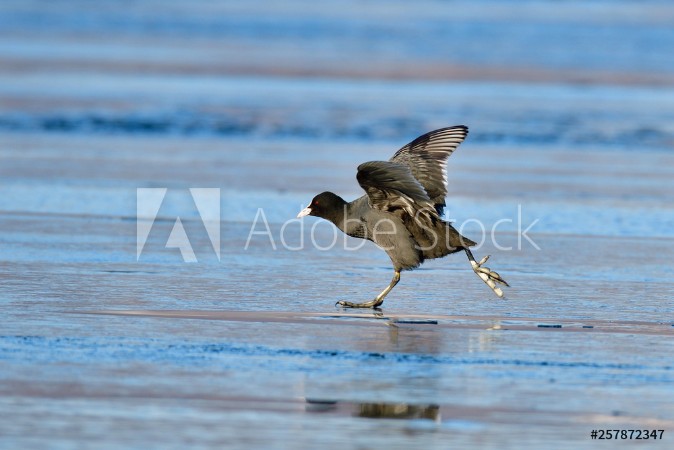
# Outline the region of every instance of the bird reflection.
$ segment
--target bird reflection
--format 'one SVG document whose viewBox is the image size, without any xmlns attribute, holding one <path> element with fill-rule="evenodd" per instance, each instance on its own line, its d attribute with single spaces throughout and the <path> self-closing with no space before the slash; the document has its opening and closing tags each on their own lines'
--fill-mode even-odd
<svg viewBox="0 0 674 450">
<path fill-rule="evenodd" d="M 314 413 L 339 413 L 358 417 L 369 418 L 398 419 L 427 419 L 435 421 L 440 421 L 440 407 L 437 405 L 415 405 L 403 403 L 362 403 L 342 402 L 326 400 L 306 399 L 306 411 Z"/>
<path fill-rule="evenodd" d="M 394 403 L 390 404 L 384 403 L 362 403 L 357 405 L 357 417 L 376 418 L 409 419 L 428 419 L 436 421 L 440 419 L 440 409 L 438 405 L 413 405 L 401 403 Z"/>
</svg>

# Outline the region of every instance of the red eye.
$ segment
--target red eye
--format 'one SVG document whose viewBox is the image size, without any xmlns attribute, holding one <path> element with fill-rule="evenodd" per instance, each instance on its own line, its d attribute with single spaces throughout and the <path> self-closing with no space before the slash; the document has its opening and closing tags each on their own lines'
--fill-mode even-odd
<svg viewBox="0 0 674 450">
<path fill-rule="evenodd" d="M 318 201 L 314 201 L 314 205 L 318 206 L 317 205 L 320 203 Z"/>
</svg>

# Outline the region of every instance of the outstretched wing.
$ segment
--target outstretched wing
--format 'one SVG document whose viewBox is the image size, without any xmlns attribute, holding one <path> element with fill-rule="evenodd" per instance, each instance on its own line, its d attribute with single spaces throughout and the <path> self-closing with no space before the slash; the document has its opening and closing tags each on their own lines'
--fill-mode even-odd
<svg viewBox="0 0 674 450">
<path fill-rule="evenodd" d="M 462 125 L 438 129 L 417 138 L 396 152 L 390 161 L 399 164 L 408 166 L 412 174 L 425 190 L 436 209 L 438 214 L 442 214 L 447 193 L 447 183 L 446 162 L 448 158 L 468 134 L 468 128 Z"/>
<path fill-rule="evenodd" d="M 424 188 L 413 175 L 409 167 L 398 163 L 383 161 L 370 161 L 358 166 L 357 180 L 368 196 L 370 207 L 384 211 L 394 211 L 401 208 L 411 217 L 416 217 L 419 211 L 425 212 L 430 211 L 435 212 L 434 205 Z"/>
</svg>

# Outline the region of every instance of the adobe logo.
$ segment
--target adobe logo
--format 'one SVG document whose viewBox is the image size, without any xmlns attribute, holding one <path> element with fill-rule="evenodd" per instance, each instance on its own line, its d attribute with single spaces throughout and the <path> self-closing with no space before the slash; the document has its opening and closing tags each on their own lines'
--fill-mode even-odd
<svg viewBox="0 0 674 450">
<path fill-rule="evenodd" d="M 205 228 L 214 251 L 220 262 L 220 202 L 221 194 L 219 188 L 190 188 L 189 191 L 200 218 Z M 137 226 L 137 262 L 139 259 L 166 195 L 168 188 L 137 188 L 137 212 L 136 216 Z M 165 248 L 179 248 L 184 262 L 197 262 L 196 256 L 180 217 L 176 215 L 173 227 L 166 241 Z"/>
</svg>

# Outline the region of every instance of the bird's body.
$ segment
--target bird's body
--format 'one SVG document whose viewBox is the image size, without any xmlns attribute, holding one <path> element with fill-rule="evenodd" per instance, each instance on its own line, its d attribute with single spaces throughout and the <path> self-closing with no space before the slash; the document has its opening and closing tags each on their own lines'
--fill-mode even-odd
<svg viewBox="0 0 674 450">
<path fill-rule="evenodd" d="M 441 218 L 447 193 L 445 164 L 448 157 L 464 139 L 468 131 L 464 125 L 436 130 L 421 136 L 399 150 L 390 161 L 370 161 L 358 166 L 357 180 L 367 194 L 349 203 L 332 192 L 324 192 L 316 196 L 308 207 L 297 216 L 313 215 L 330 221 L 349 236 L 370 240 L 386 251 L 392 262 L 395 274 L 391 283 L 374 301 L 363 303 L 337 302 L 343 306 L 356 307 L 375 307 L 381 305 L 385 296 L 400 279 L 400 271 L 414 269 L 427 259 L 439 258 L 462 250 L 466 252 L 475 272 L 500 296 L 504 295 L 494 282 L 507 283 L 496 273 L 482 266 L 486 258 L 479 263 L 475 261 L 469 249 L 477 243 L 460 234 L 452 225 Z"/>
<path fill-rule="evenodd" d="M 461 250 L 465 247 L 475 246 L 475 242 L 462 236 L 453 228 L 451 224 L 439 218 L 433 217 L 429 223 L 423 225 L 415 222 L 411 216 L 400 209 L 392 211 L 383 211 L 370 207 L 367 195 L 348 203 L 335 195 L 335 214 L 325 218 L 330 221 L 346 234 L 352 237 L 370 240 L 386 251 L 392 261 L 395 270 L 409 270 L 417 267 L 426 260 L 442 257 Z M 323 193 L 325 203 L 331 193 Z M 321 196 L 317 196 L 319 203 L 321 203 Z"/>
</svg>

